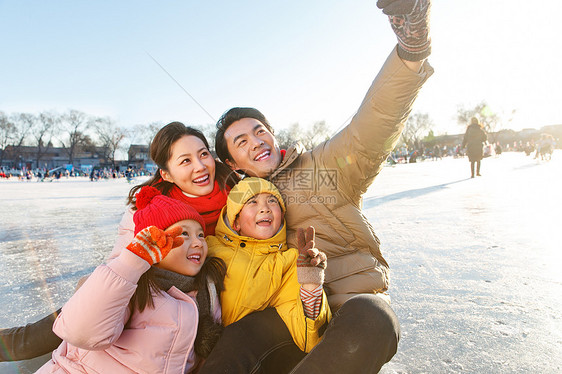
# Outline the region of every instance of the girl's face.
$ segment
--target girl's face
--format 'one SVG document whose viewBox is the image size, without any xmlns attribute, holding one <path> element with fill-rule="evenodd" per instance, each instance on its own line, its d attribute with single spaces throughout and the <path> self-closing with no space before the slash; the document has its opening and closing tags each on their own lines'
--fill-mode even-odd
<svg viewBox="0 0 562 374">
<path fill-rule="evenodd" d="M 168 227 L 173 228 L 178 226 L 182 228 L 182 236 L 185 242 L 180 246 L 172 249 L 166 257 L 160 262 L 154 266 L 188 276 L 195 276 L 200 270 L 206 258 L 208 249 L 203 230 L 201 226 L 197 221 L 191 220 L 182 220 Z"/>
<path fill-rule="evenodd" d="M 186 135 L 174 142 L 171 147 L 171 156 L 168 161 L 167 165 L 168 171 L 161 170 L 161 175 L 164 180 L 175 184 L 184 192 L 190 195 L 201 196 L 205 196 L 213 191 L 215 179 L 215 161 L 210 152 L 206 147 L 202 140 L 195 136 L 190 135 Z"/>
</svg>

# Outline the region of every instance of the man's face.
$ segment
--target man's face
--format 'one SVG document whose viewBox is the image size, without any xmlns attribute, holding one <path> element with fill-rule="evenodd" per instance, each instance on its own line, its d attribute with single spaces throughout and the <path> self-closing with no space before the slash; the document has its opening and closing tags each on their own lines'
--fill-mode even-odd
<svg viewBox="0 0 562 374">
<path fill-rule="evenodd" d="M 275 138 L 260 121 L 253 118 L 244 118 L 231 124 L 225 132 L 225 140 L 232 159 L 226 161 L 227 165 L 234 170 L 241 170 L 250 176 L 265 178 L 272 174 L 281 162 L 281 155 L 280 150 Z"/>
</svg>

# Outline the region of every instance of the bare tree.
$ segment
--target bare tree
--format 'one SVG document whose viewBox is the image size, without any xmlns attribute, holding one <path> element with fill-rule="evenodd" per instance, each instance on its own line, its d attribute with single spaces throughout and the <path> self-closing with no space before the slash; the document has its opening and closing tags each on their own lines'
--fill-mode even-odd
<svg viewBox="0 0 562 374">
<path fill-rule="evenodd" d="M 318 121 L 314 123 L 312 127 L 306 130 L 302 129 L 298 122 L 291 125 L 286 129 L 283 129 L 276 134 L 276 138 L 281 148 L 286 149 L 298 141 L 302 143 L 306 149 L 312 149 L 322 142 L 330 138 L 331 130 L 327 125 L 325 121 Z"/>
<path fill-rule="evenodd" d="M 61 116 L 61 129 L 64 134 L 60 141 L 63 147 L 67 153 L 69 158 L 69 164 L 73 163 L 76 154 L 81 145 L 85 144 L 88 138 L 85 132 L 88 121 L 88 116 L 83 112 L 75 110 L 69 110 L 69 112 Z"/>
<path fill-rule="evenodd" d="M 13 142 L 12 140 L 13 152 L 11 156 L 14 160 L 21 158 L 22 147 L 26 144 L 26 140 L 28 139 L 29 133 L 31 129 L 34 125 L 38 118 L 35 115 L 27 113 L 15 113 L 10 116 L 10 120 L 14 125 Z"/>
<path fill-rule="evenodd" d="M 461 105 L 458 106 L 457 111 L 457 122 L 463 127 L 469 124 L 472 117 L 478 118 L 482 124 L 484 129 L 490 136 L 492 142 L 495 142 L 497 133 L 504 124 L 504 122 L 499 114 L 495 113 L 489 105 L 484 101 L 471 108 L 466 108 Z M 516 111 L 512 110 L 507 123 L 511 121 Z"/>
<path fill-rule="evenodd" d="M 300 141 L 302 141 L 306 149 L 312 149 L 324 141 L 330 138 L 331 130 L 327 125 L 325 121 L 318 121 L 313 124 L 312 128 L 309 128 L 304 134 L 304 138 Z"/>
<path fill-rule="evenodd" d="M 116 169 L 115 159 L 115 155 L 118 150 L 121 149 L 122 143 L 126 136 L 126 130 L 115 125 L 114 121 L 108 117 L 101 118 L 96 118 L 91 121 L 98 137 L 100 146 L 104 149 L 104 158 L 113 164 L 113 168 Z"/>
<path fill-rule="evenodd" d="M 400 140 L 409 147 L 416 147 L 420 142 L 424 136 L 424 134 L 428 133 L 434 126 L 434 124 L 428 113 L 418 113 L 420 112 L 410 115 L 405 124 Z"/>
<path fill-rule="evenodd" d="M 51 141 L 56 127 L 60 120 L 59 115 L 53 112 L 41 112 L 37 117 L 31 132 L 33 138 L 34 138 L 37 149 L 36 154 L 36 165 L 39 167 L 41 159 L 52 145 Z"/>
<path fill-rule="evenodd" d="M 193 126 L 195 128 L 200 130 L 204 135 L 208 142 L 211 149 L 209 150 L 214 151 L 215 140 L 216 132 L 216 125 L 211 123 L 207 123 L 209 124 Z"/>
<path fill-rule="evenodd" d="M 4 112 L 0 111 L 0 167 L 2 164 L 7 146 L 12 145 L 14 141 L 16 132 L 16 128 L 14 124 L 8 117 Z"/>
<path fill-rule="evenodd" d="M 160 130 L 162 126 L 163 126 L 161 122 L 154 122 L 147 124 L 139 124 L 135 125 L 131 128 L 128 128 L 125 133 L 126 136 L 123 143 L 123 148 L 129 150 L 132 145 L 145 145 L 149 146 L 156 133 Z M 133 157 L 133 155 L 129 153 L 128 157 Z"/>
<path fill-rule="evenodd" d="M 515 116 L 517 112 L 517 110 L 515 109 L 511 109 L 507 115 L 504 111 L 500 117 L 499 122 L 500 120 L 500 125 L 499 127 L 504 129 L 508 129 Z"/>
<path fill-rule="evenodd" d="M 471 117 L 477 117 L 483 125 L 484 129 L 488 132 L 494 132 L 498 131 L 500 126 L 502 122 L 500 116 L 492 110 L 492 108 L 485 102 L 487 101 L 483 101 L 472 107 L 466 108 L 462 105 L 457 106 L 457 120 L 458 124 L 464 127 L 470 124 Z"/>
<path fill-rule="evenodd" d="M 159 131 L 162 126 L 162 122 L 153 122 L 148 124 L 139 124 L 135 125 L 127 131 L 127 137 L 131 144 L 140 144 L 149 145 L 153 138 L 155 134 Z"/>
<path fill-rule="evenodd" d="M 12 121 L 15 125 L 15 130 L 16 128 L 14 139 L 14 146 L 19 148 L 24 145 L 31 129 L 32 129 L 35 124 L 37 120 L 37 116 L 29 113 L 17 113 L 12 115 Z"/>
<path fill-rule="evenodd" d="M 287 129 L 282 129 L 275 134 L 276 139 L 281 149 L 287 149 L 296 142 L 302 138 L 302 133 L 300 127 L 298 123 L 293 123 Z"/>
</svg>

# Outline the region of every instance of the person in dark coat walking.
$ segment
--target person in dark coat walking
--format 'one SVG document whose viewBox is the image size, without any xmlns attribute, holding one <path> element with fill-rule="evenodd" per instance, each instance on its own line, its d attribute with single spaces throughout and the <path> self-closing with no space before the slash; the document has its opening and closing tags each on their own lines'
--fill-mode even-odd
<svg viewBox="0 0 562 374">
<path fill-rule="evenodd" d="M 487 139 L 487 135 L 483 128 L 483 127 L 478 118 L 472 116 L 470 125 L 468 126 L 462 142 L 461 148 L 467 147 L 467 153 L 471 167 L 471 178 L 475 178 L 475 165 L 476 167 L 476 175 L 481 176 L 480 172 L 481 162 L 483 155 L 483 146 Z"/>
</svg>

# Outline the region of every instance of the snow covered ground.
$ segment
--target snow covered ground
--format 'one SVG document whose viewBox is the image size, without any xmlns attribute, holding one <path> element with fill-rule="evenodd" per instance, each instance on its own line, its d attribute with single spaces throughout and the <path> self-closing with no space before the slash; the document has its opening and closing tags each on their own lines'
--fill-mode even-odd
<svg viewBox="0 0 562 374">
<path fill-rule="evenodd" d="M 402 333 L 398 354 L 382 369 L 384 373 L 561 373 L 562 369 L 562 244 L 561 236 L 562 184 L 562 151 L 557 150 L 550 162 L 537 161 L 521 153 L 508 153 L 482 160 L 482 177 L 470 179 L 468 159 L 448 159 L 390 166 L 383 170 L 365 196 L 363 208 L 381 240 L 383 253 L 392 268 L 391 289 L 392 305 L 401 322 Z M 111 250 L 130 185 L 123 179 L 93 182 L 86 179 L 64 180 L 49 183 L 0 181 L 0 304 L 0 327 L 9 327 L 35 320 L 62 305 L 72 293 L 76 281 L 100 263 Z M 37 367 L 37 360 L 18 363 L 0 363 L 0 373 L 28 373 Z"/>
</svg>

